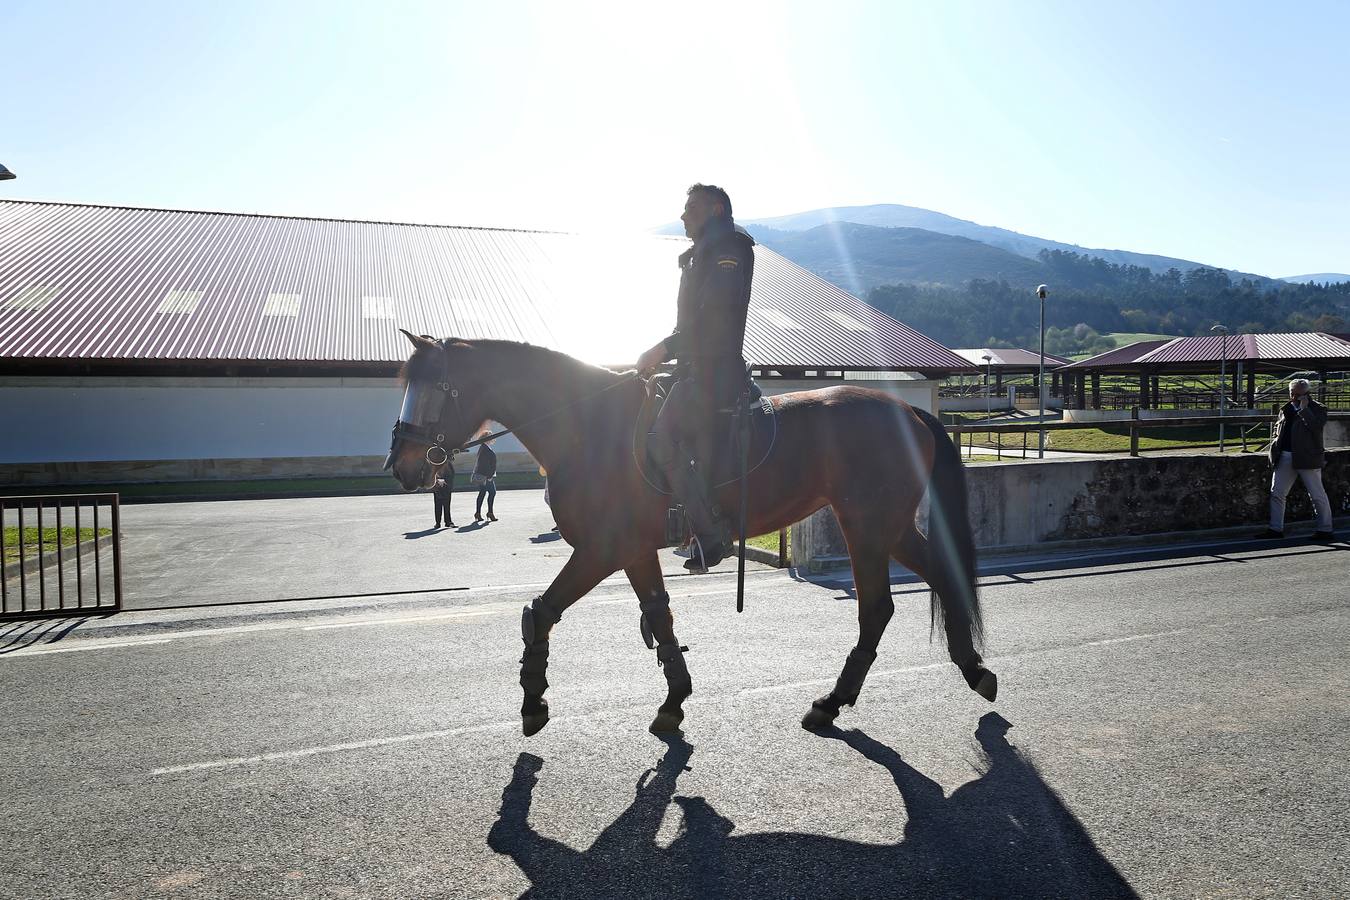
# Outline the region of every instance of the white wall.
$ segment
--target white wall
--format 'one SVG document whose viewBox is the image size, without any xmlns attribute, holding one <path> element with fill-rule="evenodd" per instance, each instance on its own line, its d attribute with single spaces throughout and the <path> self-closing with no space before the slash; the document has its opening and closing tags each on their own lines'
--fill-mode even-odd
<svg viewBox="0 0 1350 900">
<path fill-rule="evenodd" d="M 342 378 L 0 377 L 0 463 L 382 455 L 388 450 L 391 430 L 403 393 L 395 378 Z M 524 451 L 512 435 L 493 446 L 500 454 Z"/>
</svg>

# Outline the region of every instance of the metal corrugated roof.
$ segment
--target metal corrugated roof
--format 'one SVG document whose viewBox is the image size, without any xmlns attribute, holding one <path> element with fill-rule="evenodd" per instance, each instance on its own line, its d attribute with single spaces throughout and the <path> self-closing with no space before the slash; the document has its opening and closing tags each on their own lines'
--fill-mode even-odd
<svg viewBox="0 0 1350 900">
<path fill-rule="evenodd" d="M 1225 358 L 1229 361 L 1305 361 L 1342 360 L 1350 362 L 1350 345 L 1324 333 L 1305 333 L 1221 335 L 1178 338 L 1139 358 L 1137 362 L 1144 365 L 1183 363 L 1218 363 Z"/>
<path fill-rule="evenodd" d="M 1083 369 L 1101 369 L 1131 366 L 1144 355 L 1168 343 L 1170 339 L 1154 339 L 1135 342 L 1124 347 L 1117 348 L 1070 364 L 1064 368 Z"/>
<path fill-rule="evenodd" d="M 631 360 L 672 327 L 682 239 L 647 236 L 589 236 L 544 232 L 0 200 L 0 358 L 92 361 L 400 362 L 409 349 L 397 327 L 431 335 L 518 340 L 558 349 L 590 361 L 613 364 Z M 969 371 L 968 362 L 937 343 L 763 247 L 759 247 L 746 338 L 746 358 L 756 366 L 949 371 Z"/>
<path fill-rule="evenodd" d="M 1039 366 L 1040 352 L 1013 348 L 966 348 L 953 350 L 954 353 L 981 369 L 985 366 L 984 356 L 989 355 L 991 367 L 1034 368 Z M 1045 357 L 1046 367 L 1056 367 L 1068 364 L 1073 361 L 1067 358 L 1047 353 Z"/>
</svg>

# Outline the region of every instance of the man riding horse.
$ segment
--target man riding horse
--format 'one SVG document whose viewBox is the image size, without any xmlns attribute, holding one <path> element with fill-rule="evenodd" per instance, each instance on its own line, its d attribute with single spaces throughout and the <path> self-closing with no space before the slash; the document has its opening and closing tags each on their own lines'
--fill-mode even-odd
<svg viewBox="0 0 1350 900">
<path fill-rule="evenodd" d="M 676 381 L 648 439 L 651 456 L 667 477 L 672 491 L 687 513 L 693 534 L 687 568 L 701 573 L 721 561 L 731 550 L 729 528 L 711 497 L 710 478 L 719 438 L 729 432 L 724 412 L 734 409 L 745 386 L 746 374 L 742 350 L 754 266 L 753 239 L 734 225 L 731 202 L 725 190 L 713 185 L 696 184 L 689 188 L 682 219 L 686 233 L 695 243 L 678 257 L 681 271 L 675 331 L 640 356 L 635 367 L 645 373 L 676 357 Z"/>
</svg>

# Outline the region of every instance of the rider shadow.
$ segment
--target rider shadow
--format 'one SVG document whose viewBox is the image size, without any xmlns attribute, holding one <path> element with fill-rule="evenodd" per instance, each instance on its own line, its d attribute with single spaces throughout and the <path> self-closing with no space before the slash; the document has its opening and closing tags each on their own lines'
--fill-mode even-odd
<svg viewBox="0 0 1350 900">
<path fill-rule="evenodd" d="M 909 816 L 901 839 L 892 844 L 874 844 L 804 833 L 767 833 L 732 836 L 736 826 L 701 797 L 674 796 L 678 779 L 694 749 L 681 738 L 671 738 L 663 761 L 639 779 L 633 804 L 600 834 L 590 848 L 581 852 L 538 833 L 527 823 L 532 795 L 543 760 L 521 753 L 487 842 L 493 851 L 510 856 L 532 884 L 524 897 L 680 897 L 705 898 L 906 896 L 939 897 L 1137 897 L 1136 893 L 1097 849 L 1085 830 L 1036 770 L 1005 738 L 1009 723 L 994 712 L 983 717 L 975 734 L 989 762 L 986 774 L 945 796 L 941 786 L 904 762 L 895 751 L 858 731 L 826 733 L 890 772 Z M 681 807 L 683 825 L 669 848 L 656 845 L 656 834 L 671 802 Z"/>
</svg>

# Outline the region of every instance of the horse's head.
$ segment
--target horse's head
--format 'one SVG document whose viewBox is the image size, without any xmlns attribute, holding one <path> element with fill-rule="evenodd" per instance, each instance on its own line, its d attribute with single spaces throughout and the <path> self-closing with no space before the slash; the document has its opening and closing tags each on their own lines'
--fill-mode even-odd
<svg viewBox="0 0 1350 900">
<path fill-rule="evenodd" d="M 450 339 L 439 341 L 400 329 L 414 345 L 414 351 L 402 368 L 401 379 L 405 387 L 404 400 L 394 428 L 390 451 L 385 466 L 405 490 L 431 487 L 448 462 L 450 453 L 470 438 L 487 417 L 482 411 L 483 393 L 476 388 L 467 356 L 473 349 L 466 343 Z"/>
</svg>

